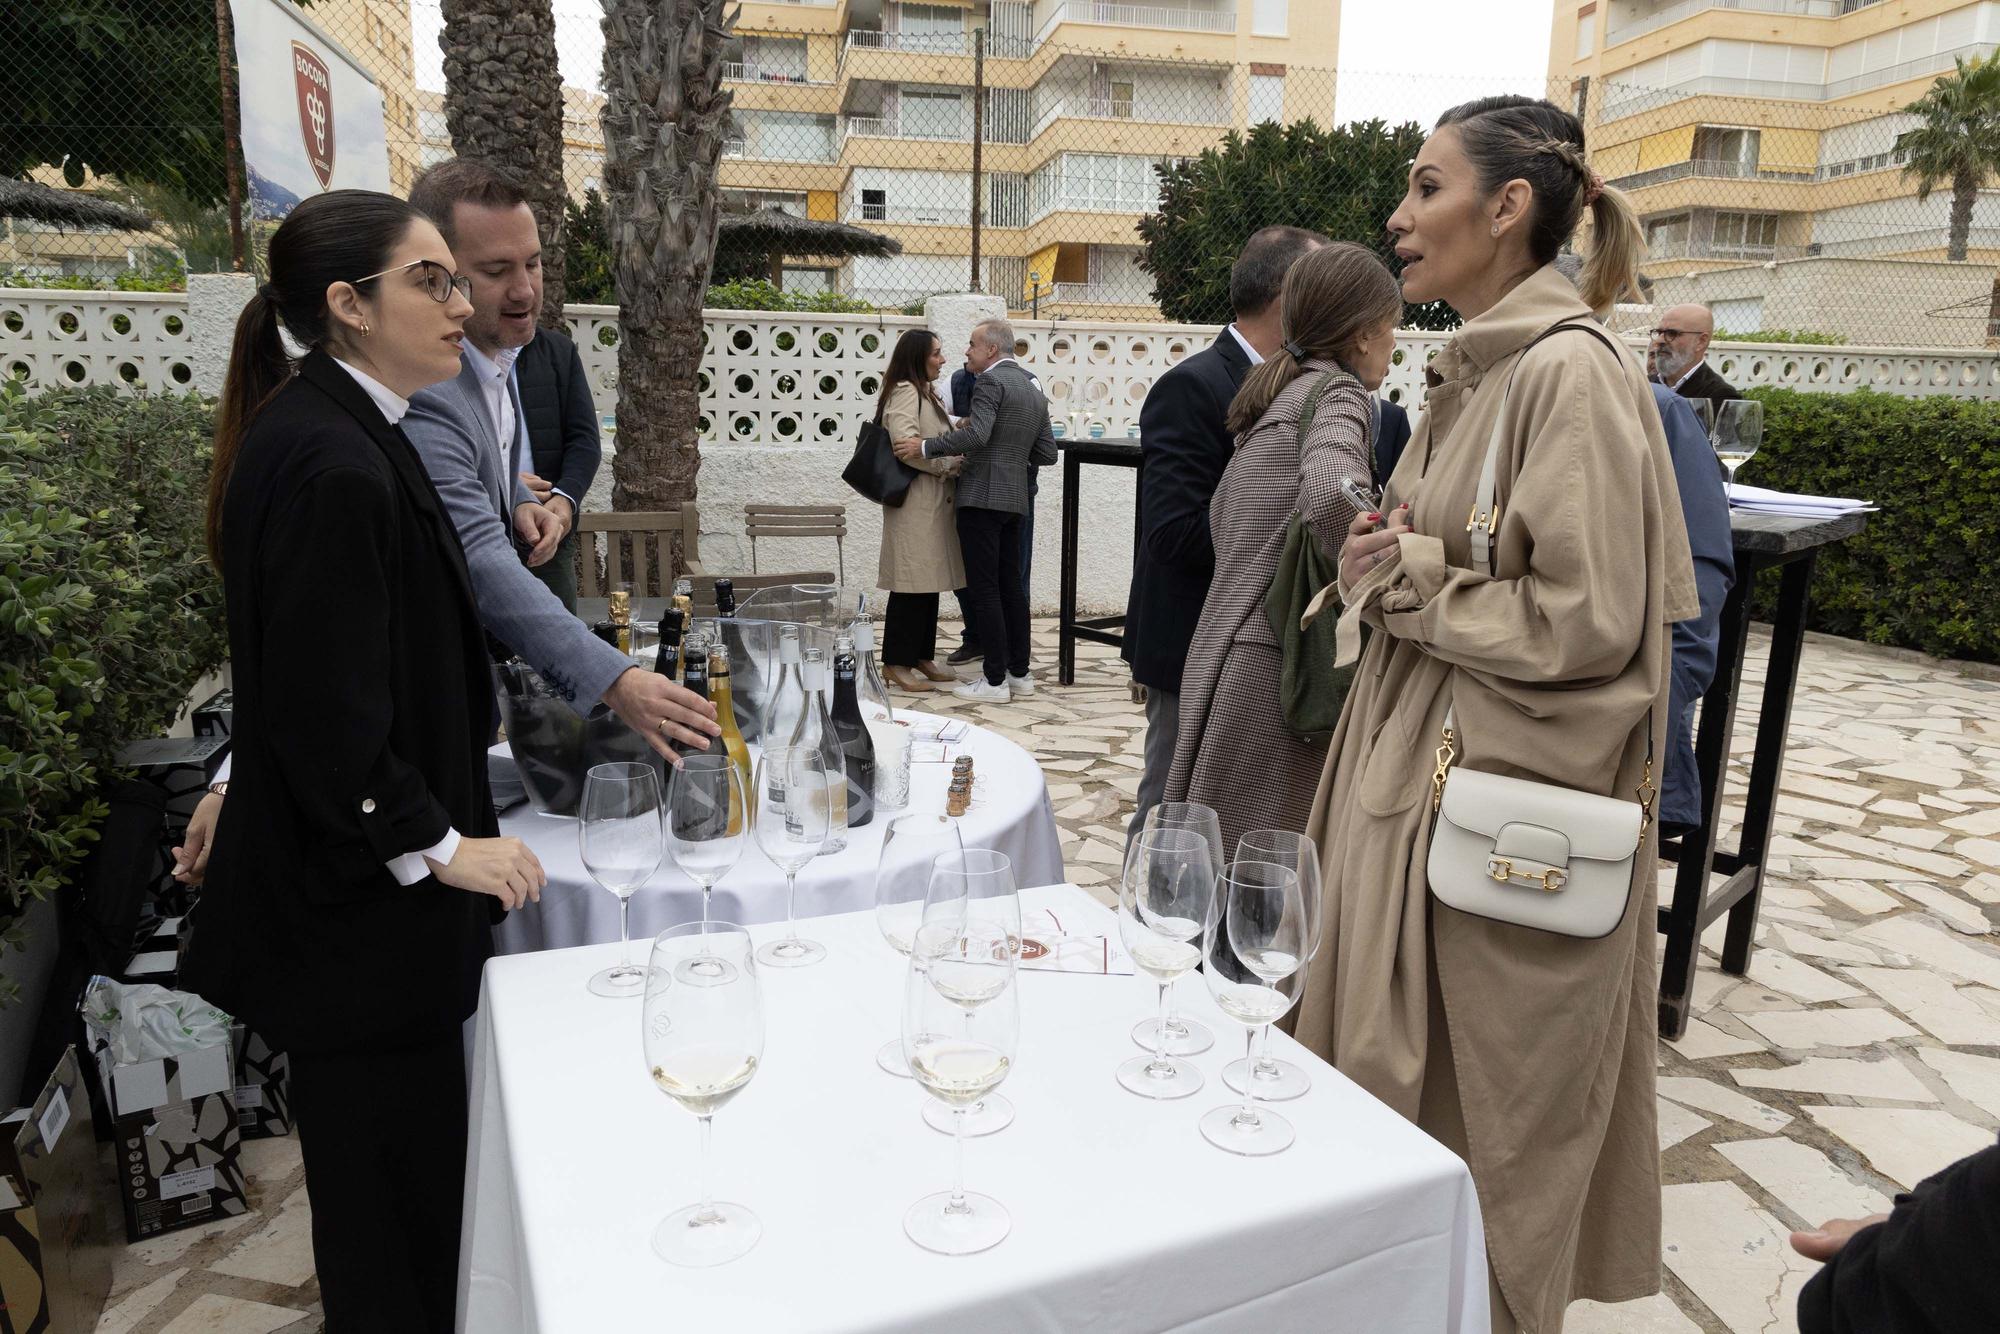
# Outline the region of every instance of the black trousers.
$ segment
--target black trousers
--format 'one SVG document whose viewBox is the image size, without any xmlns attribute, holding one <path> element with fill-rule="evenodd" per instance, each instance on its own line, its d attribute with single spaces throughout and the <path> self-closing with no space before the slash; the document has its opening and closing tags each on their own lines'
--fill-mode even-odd
<svg viewBox="0 0 2000 1334">
<path fill-rule="evenodd" d="M 1019 565 L 1021 586 L 1025 598 L 1030 587 L 1034 524 L 1033 497 L 1031 492 L 1029 511 L 1022 518 Z M 967 589 L 954 590 L 954 595 L 959 605 L 963 622 L 962 641 L 966 646 L 979 647 L 980 641 L 975 629 Z"/>
<path fill-rule="evenodd" d="M 932 661 L 936 659 L 939 598 L 937 593 L 891 593 L 888 598 L 883 639 L 882 661 L 884 666 L 915 667 L 920 663 Z"/>
<path fill-rule="evenodd" d="M 465 1056 L 461 1031 L 457 1028 L 417 1046 L 290 1058 L 293 1096 L 312 1217 L 312 1240 L 328 1334 L 451 1334 L 454 1318 L 468 1128 Z"/>
<path fill-rule="evenodd" d="M 974 507 L 960 506 L 955 515 L 967 577 L 965 601 L 972 631 L 985 652 L 983 663 L 985 678 L 990 684 L 1001 684 L 1007 674 L 1024 675 L 1029 669 L 1030 637 L 1026 591 L 1019 576 L 1022 515 Z"/>
</svg>

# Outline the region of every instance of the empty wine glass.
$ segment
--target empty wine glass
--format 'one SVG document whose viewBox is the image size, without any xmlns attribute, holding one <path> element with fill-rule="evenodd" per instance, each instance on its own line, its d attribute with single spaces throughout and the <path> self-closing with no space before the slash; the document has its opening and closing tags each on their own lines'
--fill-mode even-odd
<svg viewBox="0 0 2000 1334">
<path fill-rule="evenodd" d="M 1711 438 L 1716 454 L 1727 470 L 1731 485 L 1738 469 L 1758 452 L 1761 444 L 1763 405 L 1759 400 L 1741 399 L 1721 402 L 1716 407 L 1715 423 Z"/>
<path fill-rule="evenodd" d="M 647 974 L 629 958 L 629 903 L 631 895 L 656 873 L 665 855 L 659 783 L 652 765 L 641 763 L 610 763 L 592 767 L 587 774 L 579 808 L 579 842 L 581 861 L 594 880 L 619 898 L 621 924 L 619 965 L 595 973 L 587 984 L 593 994 L 610 998 L 636 997 L 643 993 Z"/>
<path fill-rule="evenodd" d="M 1238 861 L 1226 868 L 1208 914 L 1204 974 L 1212 998 L 1224 1014 L 1245 1026 L 1246 1061 L 1254 1059 L 1260 1036 L 1267 1042 L 1269 1025 L 1289 1011 L 1303 989 L 1303 965 L 1310 931 L 1297 872 L 1275 863 Z M 1227 1151 L 1250 1157 L 1282 1152 L 1296 1140 L 1290 1123 L 1275 1112 L 1258 1110 L 1257 1083 L 1251 1079 L 1241 1106 L 1221 1106 L 1204 1115 L 1199 1124 L 1204 1138 Z"/>
<path fill-rule="evenodd" d="M 655 938 L 646 980 L 642 1030 L 645 1059 L 654 1084 L 700 1120 L 699 1202 L 668 1215 L 653 1232 L 652 1247 L 663 1259 L 683 1266 L 710 1266 L 736 1259 L 754 1247 L 762 1232 L 761 1221 L 748 1207 L 713 1199 L 710 1175 L 711 1122 L 715 1113 L 747 1085 L 762 1062 L 764 1017 L 751 940 L 743 927 L 718 921 L 686 924 L 662 932 Z"/>
<path fill-rule="evenodd" d="M 1154 978 L 1158 987 L 1159 1022 L 1153 1056 L 1136 1056 L 1117 1067 L 1119 1084 L 1144 1098 L 1169 1099 L 1189 1096 L 1203 1087 L 1202 1073 L 1186 1061 L 1169 1056 L 1165 1049 L 1168 994 L 1174 981 L 1195 968 L 1202 959 L 1201 938 L 1215 892 L 1216 870 L 1206 838 L 1188 829 L 1155 829 L 1140 832 L 1127 862 L 1118 917 L 1121 937 L 1136 966 Z"/>
<path fill-rule="evenodd" d="M 728 756 L 718 753 L 689 754 L 670 778 L 667 819 L 668 846 L 678 867 L 702 889 L 703 921 L 709 920 L 710 894 L 715 883 L 740 859 L 748 833 L 745 795 L 740 773 Z"/>
<path fill-rule="evenodd" d="M 1141 1021 L 1132 1030 L 1133 1041 L 1146 1050 L 1163 1047 L 1166 1055 L 1191 1056 L 1207 1051 L 1214 1045 L 1214 1035 L 1206 1026 L 1180 1016 L 1177 1003 L 1170 990 L 1168 1010 L 1165 1019 L 1166 1038 L 1162 1045 L 1155 1030 L 1161 1021 L 1153 1018 Z M 1192 802 L 1161 802 L 1149 809 L 1143 829 L 1187 829 L 1202 835 L 1210 848 L 1213 873 L 1218 875 L 1225 861 L 1218 813 L 1212 807 Z"/>
<path fill-rule="evenodd" d="M 957 821 L 939 813 L 916 813 L 898 817 L 886 823 L 875 884 L 876 921 L 883 938 L 902 958 L 908 958 L 923 922 L 934 862 L 941 856 L 964 851 Z M 910 1077 L 900 1036 L 880 1047 L 875 1058 L 880 1069 L 901 1079 Z"/>
<path fill-rule="evenodd" d="M 757 843 L 769 860 L 787 875 L 786 937 L 759 948 L 758 960 L 775 967 L 800 967 L 817 963 L 827 955 L 824 945 L 798 937 L 795 914 L 796 875 L 818 855 L 828 836 L 831 808 L 829 778 L 817 749 L 776 747 L 761 752 L 752 786 L 752 826 Z"/>
<path fill-rule="evenodd" d="M 905 1059 L 916 1080 L 958 1119 L 983 1098 L 990 1101 L 1015 1061 L 1019 1030 L 1016 957 L 1003 928 L 992 917 L 968 917 L 953 930 L 937 922 L 921 929 L 926 941 L 913 950 L 906 973 L 902 1025 Z M 954 1133 L 955 1170 L 952 1189 L 920 1198 L 904 1216 L 905 1231 L 916 1244 L 935 1252 L 958 1255 L 980 1252 L 1002 1241 L 1012 1226 L 1006 1209 L 992 1197 L 964 1190 L 963 1133 Z"/>
<path fill-rule="evenodd" d="M 1713 437 L 1715 425 L 1715 400 L 1703 397 L 1696 397 L 1685 400 L 1695 415 L 1705 435 Z"/>
<path fill-rule="evenodd" d="M 1319 856 L 1316 842 L 1307 835 L 1282 830 L 1256 830 L 1245 833 L 1238 841 L 1237 862 L 1265 862 L 1287 867 L 1298 875 L 1307 928 L 1307 946 L 1304 957 L 1308 964 L 1316 957 L 1325 935 Z M 1234 1092 L 1246 1092 L 1243 1082 L 1245 1068 L 1254 1071 L 1256 1099 L 1265 1102 L 1287 1101 L 1304 1095 L 1312 1087 L 1308 1074 L 1294 1062 L 1274 1058 L 1260 1048 L 1254 1062 L 1232 1061 L 1223 1069 L 1222 1080 Z"/>
<path fill-rule="evenodd" d="M 918 942 L 911 957 L 932 960 L 941 946 L 949 947 L 949 931 L 998 938 L 1016 961 L 1019 957 L 1022 928 L 1021 909 L 1009 858 L 991 850 L 971 849 L 958 853 L 946 853 L 935 857 Z M 1014 1121 L 1014 1106 L 1004 1095 L 992 1094 L 961 1109 L 949 1110 L 936 1103 L 927 1103 L 922 1114 L 927 1124 L 942 1133 L 979 1137 L 1002 1130 Z M 960 1003 L 969 1008 L 983 1003 L 976 993 L 960 997 Z"/>
</svg>

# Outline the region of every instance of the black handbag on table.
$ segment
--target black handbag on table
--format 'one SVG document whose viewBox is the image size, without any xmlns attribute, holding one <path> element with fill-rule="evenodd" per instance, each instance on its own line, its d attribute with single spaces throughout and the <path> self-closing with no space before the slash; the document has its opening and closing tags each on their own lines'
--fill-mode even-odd
<svg viewBox="0 0 2000 1334">
<path fill-rule="evenodd" d="M 865 498 L 885 506 L 900 507 L 906 498 L 910 485 L 919 472 L 896 457 L 889 433 L 881 424 L 879 407 L 876 417 L 860 426 L 854 452 L 842 475 L 842 480 Z"/>
</svg>

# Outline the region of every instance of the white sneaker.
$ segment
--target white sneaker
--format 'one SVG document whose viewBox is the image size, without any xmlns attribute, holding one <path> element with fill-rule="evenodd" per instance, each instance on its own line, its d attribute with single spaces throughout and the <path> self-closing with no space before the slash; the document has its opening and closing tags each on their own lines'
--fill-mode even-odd
<svg viewBox="0 0 2000 1334">
<path fill-rule="evenodd" d="M 981 677 L 960 684 L 953 689 L 952 693 L 955 697 L 976 702 L 987 702 L 1004 703 L 1012 699 L 1012 693 L 1006 684 L 991 684 Z"/>
<path fill-rule="evenodd" d="M 1007 675 L 1005 684 L 1012 698 L 1032 697 L 1036 692 L 1036 682 L 1032 672 L 1017 676 Z"/>
</svg>

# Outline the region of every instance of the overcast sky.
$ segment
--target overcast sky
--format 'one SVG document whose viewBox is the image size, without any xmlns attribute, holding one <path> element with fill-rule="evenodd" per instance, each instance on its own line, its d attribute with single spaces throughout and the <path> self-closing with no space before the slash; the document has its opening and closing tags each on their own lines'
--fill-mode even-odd
<svg viewBox="0 0 2000 1334">
<path fill-rule="evenodd" d="M 1342 121 L 1380 117 L 1393 123 L 1411 119 L 1427 126 L 1447 107 L 1478 96 L 1507 91 L 1544 94 L 1551 11 L 1549 0 L 1347 0 L 1343 7 L 1339 63 L 1338 116 Z M 565 83 L 595 88 L 601 73 L 600 5 L 597 0 L 554 0 Z M 437 39 L 442 23 L 436 0 L 415 0 L 412 7 L 418 86 L 441 91 L 443 83 Z M 1302 7 L 1326 0 L 1291 0 Z M 1300 65 L 1312 65 L 1311 57 L 1301 54 Z"/>
</svg>

